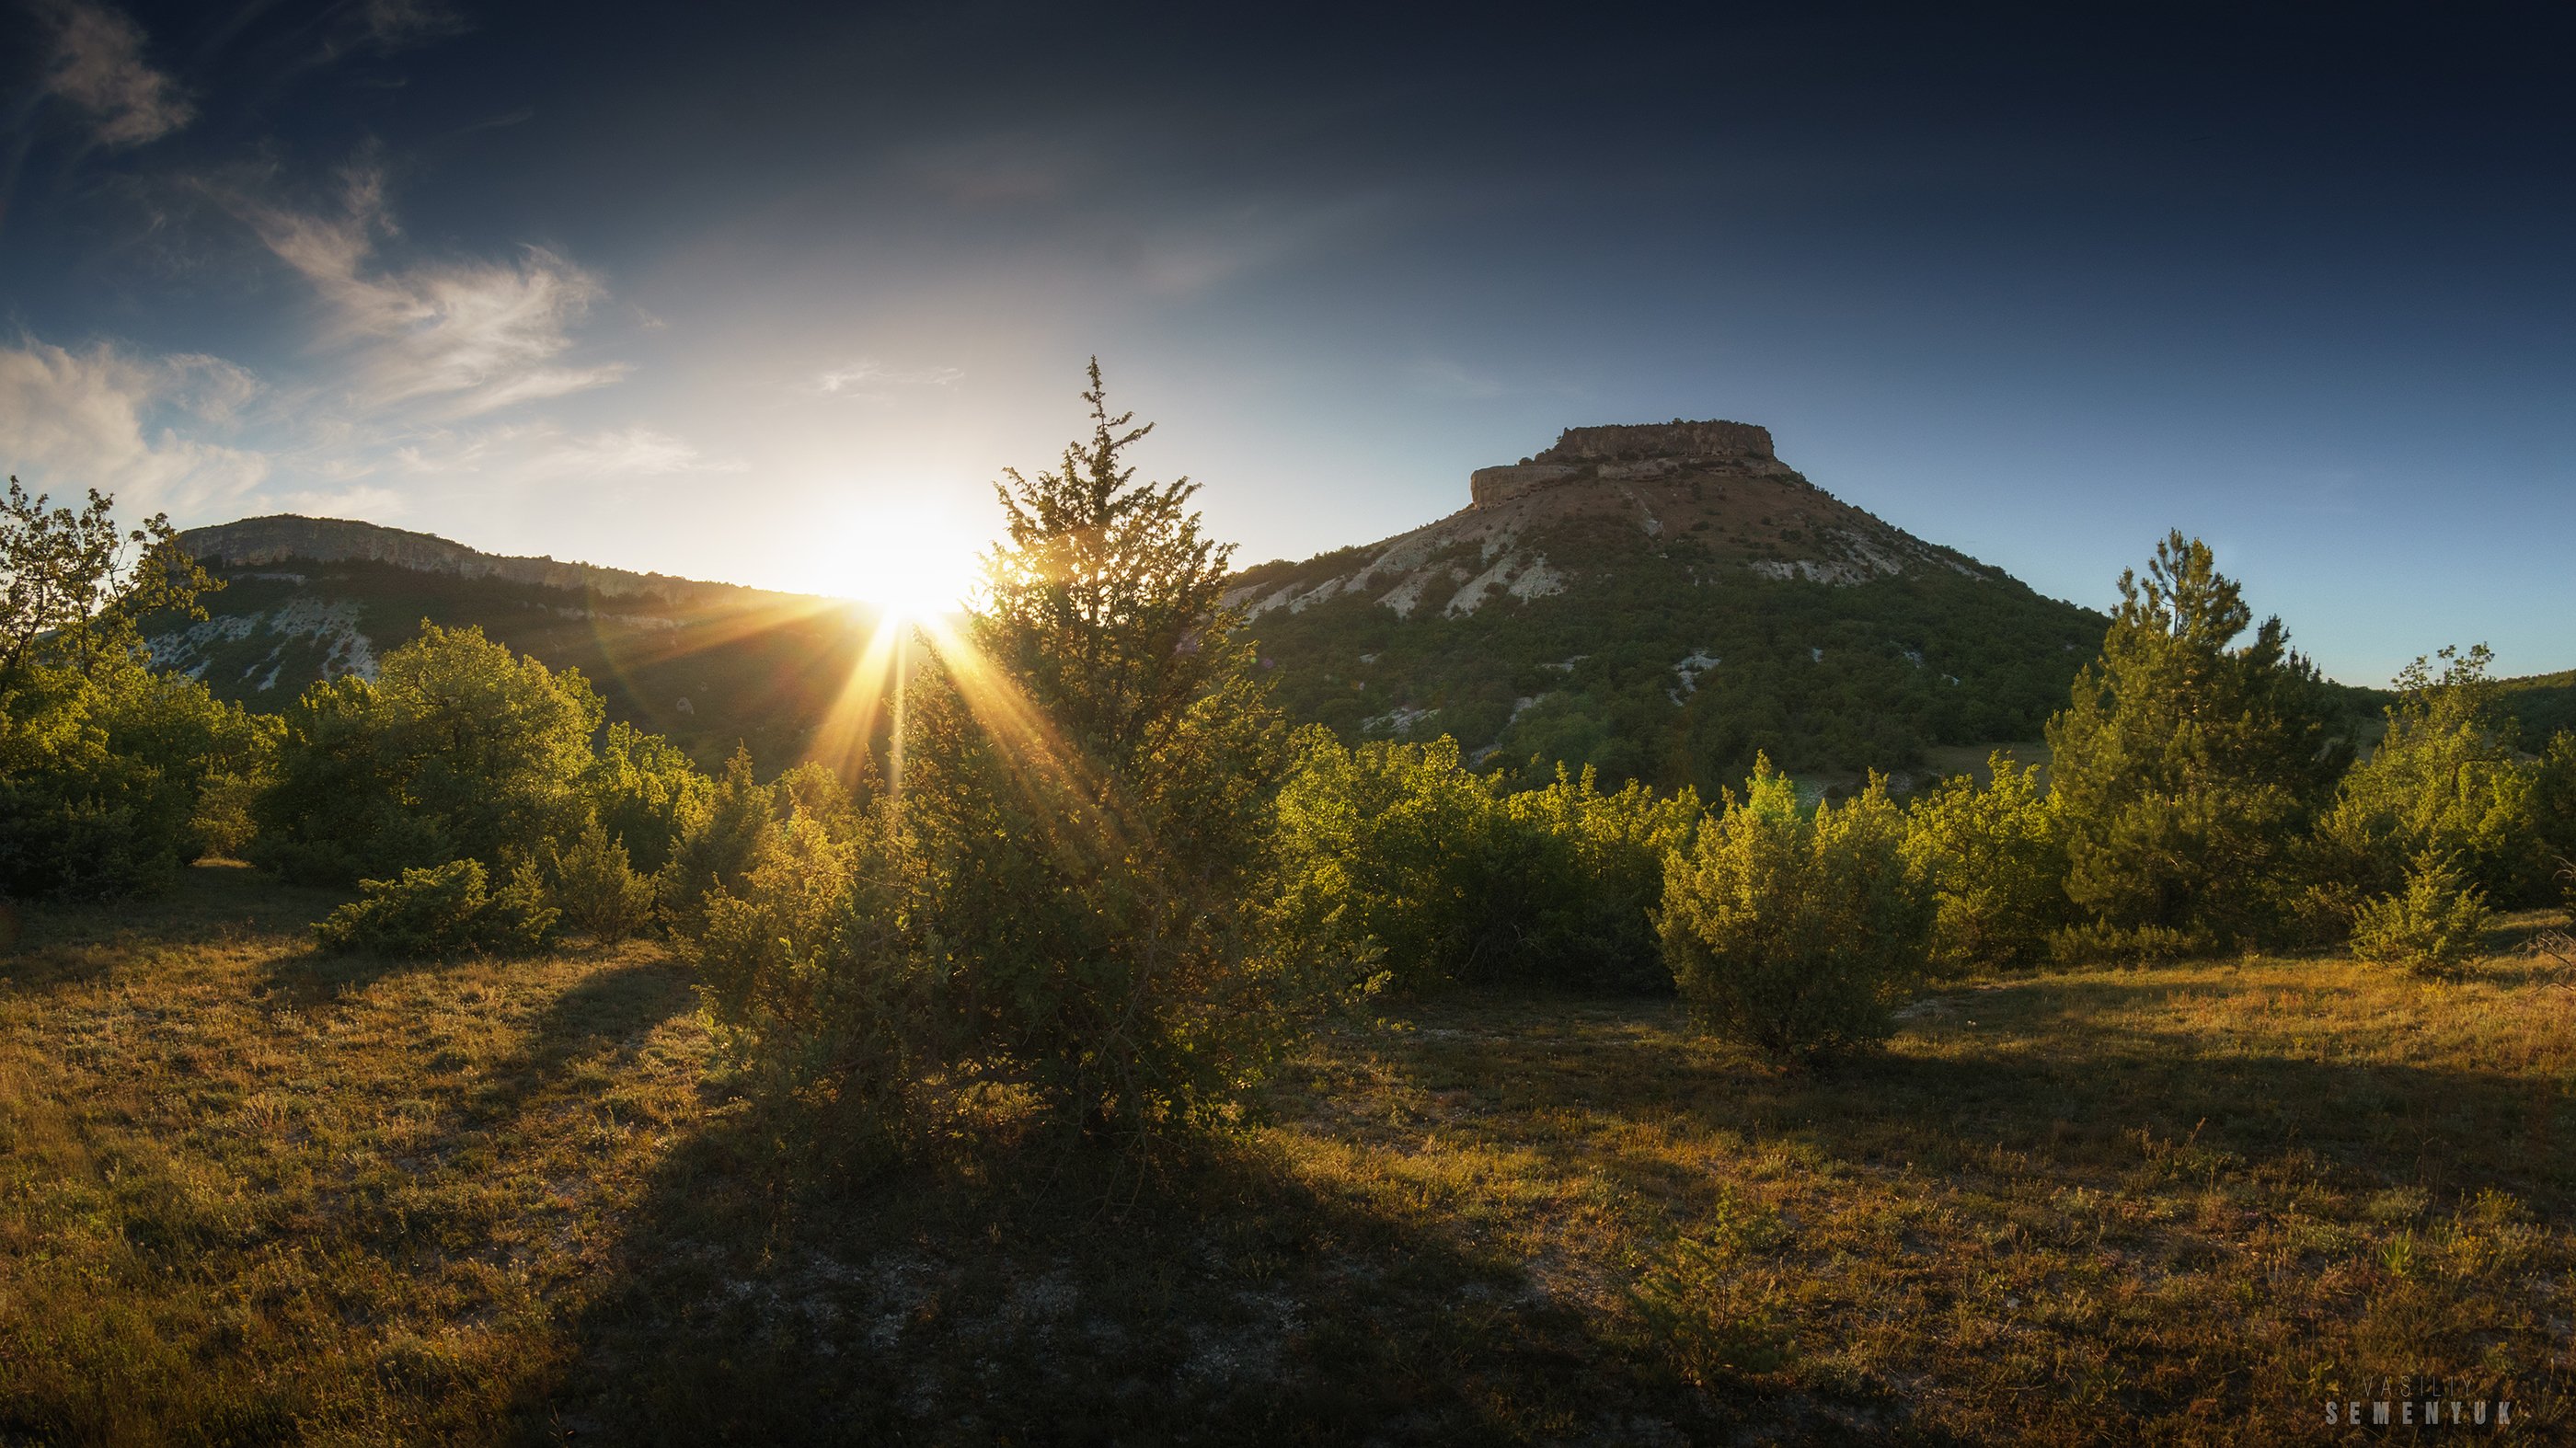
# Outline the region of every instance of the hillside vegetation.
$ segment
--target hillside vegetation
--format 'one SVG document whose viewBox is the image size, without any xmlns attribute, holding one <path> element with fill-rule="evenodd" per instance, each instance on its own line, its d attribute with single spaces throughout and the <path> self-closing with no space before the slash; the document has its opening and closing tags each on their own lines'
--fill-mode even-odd
<svg viewBox="0 0 2576 1448">
<path fill-rule="evenodd" d="M 716 767 L 740 743 L 776 770 L 802 758 L 878 620 L 859 604 L 530 560 L 493 559 L 439 539 L 337 520 L 269 519 L 180 535 L 224 588 L 204 598 L 204 619 L 157 615 L 142 623 L 159 666 L 201 678 L 217 698 L 274 713 L 313 684 L 345 674 L 373 675 L 378 659 L 418 637 L 423 624 L 472 629 L 558 669 L 577 669 L 600 691 L 610 719 L 671 738 L 704 767 Z M 309 524 L 286 534 L 256 524 Z M 307 558 L 280 548 L 303 548 L 330 556 Z"/>
</svg>

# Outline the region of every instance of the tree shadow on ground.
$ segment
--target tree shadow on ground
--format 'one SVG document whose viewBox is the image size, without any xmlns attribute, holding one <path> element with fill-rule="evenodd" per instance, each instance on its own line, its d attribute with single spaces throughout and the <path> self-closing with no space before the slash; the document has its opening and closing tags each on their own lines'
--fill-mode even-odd
<svg viewBox="0 0 2576 1448">
<path fill-rule="evenodd" d="M 468 1115 L 479 1123 L 495 1123 L 516 1114 L 560 1081 L 574 1064 L 612 1046 L 632 1053 L 666 1022 L 692 1008 L 696 1000 L 684 969 L 658 952 L 645 958 L 621 961 L 593 971 L 551 999 L 526 1030 L 524 1047 L 515 1056 L 495 1065 L 470 1099 Z"/>
<path fill-rule="evenodd" d="M 1675 1035 L 1687 1031 L 1677 1008 L 1645 1005 L 1615 1017 L 1632 1029 L 1589 1033 L 1457 1031 L 1403 1067 L 1417 1081 L 1509 1082 L 1482 1120 L 1490 1130 L 1512 1115 L 1540 1123 L 1563 1111 L 1673 1121 L 1693 1130 L 1801 1140 L 1854 1164 L 1937 1169 L 2002 1151 L 2032 1154 L 2072 1181 L 2103 1174 L 2114 1159 L 2134 1167 L 2154 1142 L 2186 1141 L 2250 1164 L 2292 1153 L 2314 1153 L 2357 1182 L 2410 1183 L 2437 1193 L 2507 1190 L 2541 1211 L 2576 1207 L 2576 1159 L 2550 1145 L 2576 1135 L 2576 1105 L 2558 1079 L 2388 1060 L 2329 1060 L 2241 1047 L 2221 1034 L 2120 1025 L 2120 1014 L 2206 988 L 2205 982 L 2044 981 L 1952 998 L 1947 1040 L 1855 1056 L 1809 1070 L 1785 1071 L 1721 1047 L 1680 1055 Z M 1574 1158 L 1593 1148 L 1538 1129 L 1528 1145 Z"/>
<path fill-rule="evenodd" d="M 208 862 L 181 872 L 166 890 L 131 898 L 105 901 L 48 903 L 0 901 L 0 981 L 19 989 L 58 990 L 93 982 L 136 967 L 156 952 L 255 944 L 273 947 L 281 939 L 299 946 L 311 939 L 307 927 L 347 898 L 332 890 L 284 885 L 264 874 L 233 862 Z"/>
<path fill-rule="evenodd" d="M 2508 1350 L 2496 1332 L 2514 1310 L 2482 1295 L 2497 1288 L 2351 1275 L 2350 1258 L 2406 1228 L 2438 1236 L 2455 1214 L 2489 1211 L 2494 1191 L 2522 1204 L 2500 1219 L 2560 1223 L 2576 1205 L 2576 1102 L 2559 1072 L 2476 1068 L 2462 1049 L 2435 1056 L 2344 1041 L 2241 1035 L 2187 1012 L 2161 1020 L 2152 1007 L 2209 983 L 2143 977 L 2134 981 L 2045 981 L 1954 997 L 1951 1018 L 1879 1053 L 1792 1073 L 1690 1038 L 1676 1010 L 1639 1008 L 1538 1022 L 1500 1002 L 1426 1014 L 1432 1042 L 1373 1058 L 1415 1102 L 1451 1104 L 1445 1118 L 1398 1129 L 1535 1155 L 1566 1180 L 1598 1172 L 1670 1205 L 1676 1221 L 1713 1220 L 1729 1185 L 1692 1143 L 1709 1143 L 1731 1160 L 1811 1163 L 1813 1190 L 1793 1170 L 1782 1182 L 1801 1212 L 1847 1213 L 1838 1250 L 1884 1267 L 1879 1293 L 1926 1273 L 1937 1294 L 1973 1294 L 1982 1264 L 2027 1247 L 2056 1267 L 2094 1256 L 2153 1302 L 2149 1281 L 2243 1260 L 2248 1232 L 2264 1236 L 2268 1277 L 2218 1276 L 2262 1295 L 2301 1295 L 2325 1316 L 2379 1310 L 2322 1282 L 2379 1282 L 2392 1307 L 2371 1331 L 2414 1331 L 2407 1361 L 2553 1377 L 2545 1334 L 2527 1322 Z M 2223 1311 L 2176 1328 L 2179 1312 L 2161 1303 L 2108 1346 L 2120 1383 L 2109 1399 L 2129 1421 L 2181 1424 L 2206 1408 L 2212 1370 L 2249 1395 L 2249 1363 L 2279 1369 L 2276 1349 Z M 2280 1406 L 2275 1396 L 2229 1400 L 2246 1432 Z M 2534 1273 L 2563 1260 L 2563 1239 L 2532 1238 Z M 1976 1365 L 1950 1361 L 1947 1381 L 1983 1393 Z M 1938 1345 L 1917 1339 L 1896 1362 L 1939 1362 Z M 2067 1336 L 2071 1351 L 2101 1351 L 2099 1327 Z M 1919 1210 L 1929 1227 L 1918 1245 L 1896 1226 Z M 1921 1253 L 1964 1252 L 1955 1270 L 1927 1265 Z M 1784 1271 L 1832 1265 L 1789 1249 Z"/>
<path fill-rule="evenodd" d="M 1648 1342 L 1534 1289 L 1518 1263 L 1488 1245 L 1398 1221 L 1299 1172 L 1275 1151 L 1244 1141 L 1207 1144 L 1168 1157 L 1143 1178 L 1102 1149 L 1023 1148 L 832 1188 L 768 1118 L 738 1105 L 673 1155 L 617 1247 L 610 1281 L 575 1325 L 579 1357 L 523 1420 L 528 1436 L 671 1442 L 1327 1442 L 1698 1441 L 1761 1423 L 1803 1441 L 1869 1440 L 1885 1404 L 1836 1403 L 1750 1386 L 1708 1394 L 1679 1382 Z"/>
</svg>

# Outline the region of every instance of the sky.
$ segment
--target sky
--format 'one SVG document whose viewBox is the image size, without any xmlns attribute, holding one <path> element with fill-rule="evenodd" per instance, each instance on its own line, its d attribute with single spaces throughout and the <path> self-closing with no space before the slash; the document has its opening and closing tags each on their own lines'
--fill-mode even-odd
<svg viewBox="0 0 2576 1448">
<path fill-rule="evenodd" d="M 2330 675 L 2369 684 L 2441 645 L 2488 641 L 2508 674 L 2576 668 L 2576 11 L 2541 5 L 1286 7 L 474 3 L 470 0 L 269 0 L 161 5 L 1 0 L 0 191 L 0 467 L 57 494 L 94 486 L 186 526 L 279 511 L 364 518 L 486 548 L 801 590 L 862 592 L 878 571 L 955 572 L 999 520 L 990 485 L 1004 467 L 1045 467 L 1083 427 L 1082 366 L 1097 355 L 1115 403 L 1158 425 L 1139 457 L 1148 475 L 1193 477 L 1209 528 L 1249 563 L 1381 539 L 1464 506 L 1469 470 L 1535 453 L 1568 426 L 1692 417 L 1759 422 L 1814 483 L 1909 530 L 2096 608 L 2168 528 L 2196 533 Z"/>
</svg>

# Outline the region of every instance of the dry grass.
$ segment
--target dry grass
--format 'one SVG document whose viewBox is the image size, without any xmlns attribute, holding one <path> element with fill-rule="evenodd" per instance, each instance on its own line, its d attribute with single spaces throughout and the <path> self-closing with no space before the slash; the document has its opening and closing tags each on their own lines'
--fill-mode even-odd
<svg viewBox="0 0 2576 1448">
<path fill-rule="evenodd" d="M 683 975 L 646 944 L 514 964 L 396 967 L 311 957 L 302 927 L 333 901 L 209 867 L 172 898 L 134 910 L 38 913 L 0 972 L 0 1439 L 90 1441 L 1003 1440 L 2227 1442 L 2322 1435 L 2322 1403 L 2410 1373 L 2470 1378 L 2517 1401 L 2523 1440 L 2558 1440 L 2576 1294 L 2570 993 L 2509 947 L 2465 980 L 2432 984 L 2348 961 L 2250 960 L 1973 983 L 1922 1004 L 1884 1058 L 1791 1078 L 1690 1038 L 1669 1004 L 1463 997 L 1325 1037 L 1273 1095 L 1268 1125 L 1137 1176 L 1086 1153 L 991 1149 L 886 1179 L 839 1181 L 803 1138 L 706 1085 L 707 1044 Z"/>
</svg>

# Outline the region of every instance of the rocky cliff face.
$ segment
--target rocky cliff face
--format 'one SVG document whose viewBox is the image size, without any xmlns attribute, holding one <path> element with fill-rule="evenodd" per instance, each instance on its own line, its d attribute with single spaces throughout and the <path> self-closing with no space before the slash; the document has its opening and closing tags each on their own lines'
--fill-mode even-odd
<svg viewBox="0 0 2576 1448">
<path fill-rule="evenodd" d="M 378 562 L 419 572 L 505 581 L 582 592 L 609 598 L 655 598 L 677 604 L 759 597 L 759 590 L 550 559 L 493 555 L 432 535 L 355 521 L 290 515 L 273 515 L 184 531 L 178 536 L 183 547 L 202 562 L 228 568 L 254 568 L 293 562 Z"/>
<path fill-rule="evenodd" d="M 1622 555 L 1649 555 L 1774 579 L 1849 584 L 1930 567 L 1982 578 L 1990 573 L 1955 552 L 1923 542 L 1816 488 L 1777 457 L 1768 429 L 1730 420 L 1568 428 L 1553 446 L 1521 463 L 1473 471 L 1467 509 L 1371 547 L 1357 567 L 1342 553 L 1304 565 L 1251 569 L 1234 596 L 1257 617 L 1276 609 L 1296 611 L 1343 594 L 1365 592 L 1399 615 L 1472 613 L 1494 597 L 1552 595 L 1588 571 L 1618 566 Z"/>
</svg>

